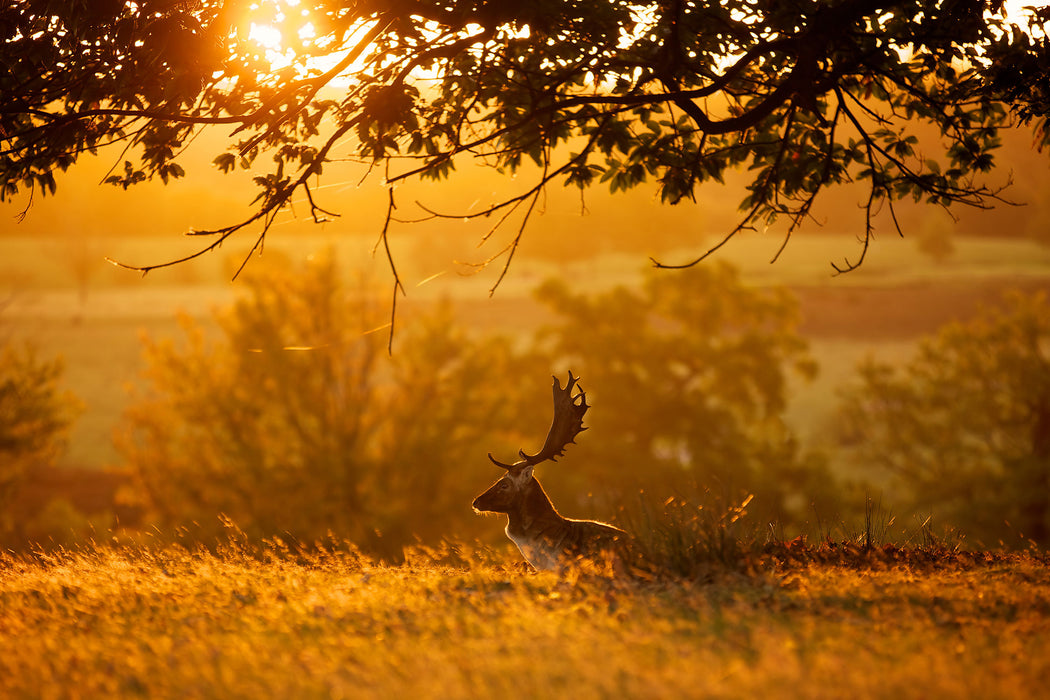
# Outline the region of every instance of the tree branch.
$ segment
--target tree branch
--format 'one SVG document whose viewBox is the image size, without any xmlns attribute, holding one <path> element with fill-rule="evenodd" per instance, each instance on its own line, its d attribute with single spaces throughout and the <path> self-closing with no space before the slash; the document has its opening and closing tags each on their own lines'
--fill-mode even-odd
<svg viewBox="0 0 1050 700">
<path fill-rule="evenodd" d="M 394 278 L 391 299 L 391 307 L 388 338 L 388 353 L 392 355 L 392 349 L 395 327 L 398 293 L 405 295 L 405 291 L 398 273 L 389 244 L 388 234 L 393 212 L 396 208 L 393 187 L 388 187 L 388 205 L 380 237 L 373 249 L 373 255 L 380 244 L 382 244 L 390 270 Z"/>
</svg>

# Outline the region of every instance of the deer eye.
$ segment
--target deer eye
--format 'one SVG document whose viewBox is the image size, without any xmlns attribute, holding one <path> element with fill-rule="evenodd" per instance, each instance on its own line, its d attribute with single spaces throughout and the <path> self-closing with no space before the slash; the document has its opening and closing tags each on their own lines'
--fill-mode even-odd
<svg viewBox="0 0 1050 700">
<path fill-rule="evenodd" d="M 509 482 L 505 481 L 501 481 L 499 484 L 499 488 L 500 490 L 504 490 L 508 489 L 510 485 Z"/>
</svg>

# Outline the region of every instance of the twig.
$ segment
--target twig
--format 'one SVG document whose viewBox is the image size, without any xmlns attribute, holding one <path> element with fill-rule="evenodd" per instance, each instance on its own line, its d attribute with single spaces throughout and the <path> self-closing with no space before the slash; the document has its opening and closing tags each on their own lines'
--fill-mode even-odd
<svg viewBox="0 0 1050 700">
<path fill-rule="evenodd" d="M 388 353 L 392 355 L 392 347 L 395 329 L 398 292 L 405 296 L 405 291 L 398 273 L 389 243 L 388 234 L 393 212 L 396 208 L 394 189 L 391 185 L 388 189 L 388 203 L 387 210 L 380 236 L 373 248 L 373 256 L 381 243 L 384 248 L 385 253 L 393 278 L 393 285 L 391 299 L 391 307 L 388 340 Z"/>
</svg>

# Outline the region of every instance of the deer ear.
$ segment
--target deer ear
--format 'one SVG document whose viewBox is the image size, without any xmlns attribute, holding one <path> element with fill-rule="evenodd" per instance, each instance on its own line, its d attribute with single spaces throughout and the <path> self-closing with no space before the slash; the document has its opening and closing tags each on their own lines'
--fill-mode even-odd
<svg viewBox="0 0 1050 700">
<path fill-rule="evenodd" d="M 523 468 L 520 474 L 521 479 L 526 482 L 533 477 L 534 466 L 528 465 Z"/>
</svg>

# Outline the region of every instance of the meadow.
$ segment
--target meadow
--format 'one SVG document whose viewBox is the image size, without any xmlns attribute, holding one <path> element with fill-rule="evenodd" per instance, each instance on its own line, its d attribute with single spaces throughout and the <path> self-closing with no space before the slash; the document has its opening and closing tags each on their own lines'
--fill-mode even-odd
<svg viewBox="0 0 1050 700">
<path fill-rule="evenodd" d="M 0 555 L 0 687 L 7 698 L 149 697 L 154 698 L 626 697 L 635 698 L 1030 698 L 1042 695 L 1050 668 L 1050 568 L 1045 554 L 993 555 L 858 547 L 805 549 L 782 545 L 693 577 L 623 578 L 578 571 L 532 573 L 497 551 L 460 545 L 410 552 L 403 565 L 381 565 L 341 545 L 304 552 L 273 543 L 255 551 L 230 543 L 215 550 L 104 545 L 19 556 Z"/>
</svg>

